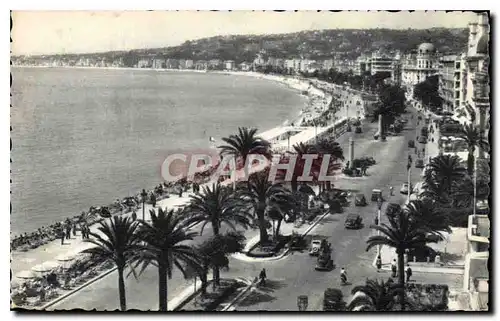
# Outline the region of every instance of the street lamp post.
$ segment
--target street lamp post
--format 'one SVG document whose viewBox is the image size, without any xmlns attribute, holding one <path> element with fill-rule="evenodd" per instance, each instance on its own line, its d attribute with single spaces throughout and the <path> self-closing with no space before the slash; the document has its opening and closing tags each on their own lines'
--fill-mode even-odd
<svg viewBox="0 0 500 321">
<path fill-rule="evenodd" d="M 299 309 L 299 311 L 306 311 L 308 306 L 308 296 L 304 295 L 301 295 L 297 297 L 297 305 Z"/>
<path fill-rule="evenodd" d="M 412 192 L 411 183 L 411 170 L 412 160 L 410 155 L 409 157 L 407 166 L 408 174 L 408 191 L 407 204 L 411 203 L 410 202 L 411 190 Z"/>
<path fill-rule="evenodd" d="M 378 208 L 377 217 L 377 226 L 379 226 L 381 221 L 381 210 L 383 203 L 383 201 L 381 197 L 379 197 L 377 203 Z M 380 257 L 381 253 L 381 247 L 380 243 L 377 247 L 377 257 Z M 380 232 L 381 231 L 377 230 L 377 235 L 380 236 Z"/>
<path fill-rule="evenodd" d="M 144 222 L 145 218 L 145 203 L 147 195 L 148 195 L 146 191 L 144 190 L 146 189 L 143 189 L 140 195 L 141 195 L 142 201 L 142 219 Z"/>
</svg>

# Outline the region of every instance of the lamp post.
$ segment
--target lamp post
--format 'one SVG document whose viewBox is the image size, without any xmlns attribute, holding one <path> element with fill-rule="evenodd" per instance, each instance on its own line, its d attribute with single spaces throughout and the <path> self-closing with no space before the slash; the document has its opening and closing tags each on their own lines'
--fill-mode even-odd
<svg viewBox="0 0 500 321">
<path fill-rule="evenodd" d="M 409 204 L 410 202 L 411 190 L 412 192 L 411 183 L 411 170 L 412 160 L 411 155 L 409 155 L 408 160 L 407 168 L 408 172 L 408 193 L 407 202 L 405 203 Z"/>
<path fill-rule="evenodd" d="M 146 189 L 143 189 L 140 195 L 141 195 L 142 201 L 142 219 L 144 222 L 145 218 L 145 203 L 147 195 L 148 195 L 146 191 L 144 190 Z"/>
<path fill-rule="evenodd" d="M 383 201 L 382 197 L 379 197 L 377 201 L 378 210 L 377 215 L 377 226 L 379 226 L 381 221 L 381 210 L 383 203 Z M 381 253 L 381 245 L 378 245 L 377 248 L 377 257 L 380 257 Z M 380 236 L 380 232 L 381 231 L 377 230 L 377 235 Z"/>
<path fill-rule="evenodd" d="M 308 296 L 304 295 L 301 295 L 297 297 L 297 304 L 299 311 L 306 311 L 308 306 Z"/>
</svg>

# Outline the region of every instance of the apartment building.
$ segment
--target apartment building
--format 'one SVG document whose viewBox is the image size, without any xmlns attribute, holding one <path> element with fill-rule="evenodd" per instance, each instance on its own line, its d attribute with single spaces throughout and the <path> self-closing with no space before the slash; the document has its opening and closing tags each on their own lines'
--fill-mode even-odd
<svg viewBox="0 0 500 321">
<path fill-rule="evenodd" d="M 443 99 L 443 110 L 453 112 L 464 104 L 465 92 L 466 73 L 465 64 L 465 55 L 448 55 L 446 56 L 442 56 L 439 60 L 439 86 L 440 94 Z"/>
</svg>

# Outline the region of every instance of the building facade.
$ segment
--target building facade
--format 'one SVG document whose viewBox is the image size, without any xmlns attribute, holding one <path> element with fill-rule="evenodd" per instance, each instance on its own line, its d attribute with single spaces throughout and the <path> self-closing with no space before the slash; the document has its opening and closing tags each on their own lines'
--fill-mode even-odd
<svg viewBox="0 0 500 321">
<path fill-rule="evenodd" d="M 450 112 L 453 112 L 463 106 L 465 95 L 466 72 L 465 67 L 465 55 L 447 55 L 449 56 L 444 56 L 439 59 L 439 87 L 440 95 L 443 99 L 443 110 Z"/>
<path fill-rule="evenodd" d="M 428 77 L 433 76 L 438 74 L 438 62 L 436 49 L 432 43 L 422 43 L 417 49 L 417 54 L 412 53 L 404 57 L 402 67 L 402 71 L 401 84 L 407 89 L 407 97 L 412 100 L 413 97 L 413 89 L 416 84 L 424 81 Z"/>
<path fill-rule="evenodd" d="M 490 103 L 489 98 L 490 92 L 489 63 L 490 65 L 489 50 L 489 18 L 486 13 L 478 14 L 478 22 L 469 24 L 469 38 L 467 56 L 465 59 L 465 67 L 467 74 L 466 78 L 464 103 L 468 118 L 479 127 L 482 133 L 487 137 L 487 133 L 489 129 Z M 484 154 L 480 147 L 480 155 Z"/>
</svg>

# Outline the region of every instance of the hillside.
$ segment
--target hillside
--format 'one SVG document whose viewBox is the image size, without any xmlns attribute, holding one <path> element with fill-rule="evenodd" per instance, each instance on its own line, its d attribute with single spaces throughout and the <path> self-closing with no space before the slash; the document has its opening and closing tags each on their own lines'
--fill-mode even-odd
<svg viewBox="0 0 500 321">
<path fill-rule="evenodd" d="M 287 34 L 265 35 L 245 35 L 219 36 L 189 41 L 177 46 L 162 48 L 132 50 L 127 54 L 140 55 L 162 55 L 169 58 L 203 60 L 213 59 L 234 60 L 238 63 L 244 61 L 252 61 L 261 49 L 265 49 L 269 55 L 278 58 L 286 58 L 301 57 L 313 59 L 324 58 L 331 58 L 335 52 L 341 57 L 353 59 L 365 52 L 369 52 L 382 48 L 387 48 L 393 50 L 400 50 L 404 52 L 415 49 L 421 42 L 432 42 L 441 53 L 465 51 L 467 45 L 468 33 L 467 29 L 455 29 L 433 28 L 424 30 L 418 29 L 395 30 L 389 29 L 375 29 L 363 30 L 341 29 L 306 31 Z M 126 55 L 125 52 L 112 52 L 95 54 L 101 56 L 119 56 Z"/>
</svg>

